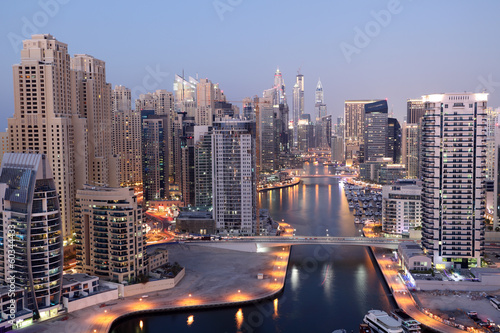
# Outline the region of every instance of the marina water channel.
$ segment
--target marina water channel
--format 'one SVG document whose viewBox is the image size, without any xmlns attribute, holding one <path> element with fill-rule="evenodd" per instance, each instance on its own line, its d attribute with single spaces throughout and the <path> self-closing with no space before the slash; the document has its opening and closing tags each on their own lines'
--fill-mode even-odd
<svg viewBox="0 0 500 333">
<path fill-rule="evenodd" d="M 116 325 L 112 333 L 133 332 L 217 332 L 331 332 L 336 329 L 344 328 L 349 332 L 357 332 L 359 325 L 368 310 L 375 309 L 389 311 L 395 306 L 388 297 L 389 292 L 386 287 L 381 274 L 373 261 L 368 248 L 352 246 L 299 245 L 292 248 L 284 290 L 276 299 L 241 307 L 167 313 L 129 318 Z M 297 186 L 259 193 L 258 197 L 264 209 L 268 209 L 275 220 L 283 220 L 295 227 L 297 235 L 310 236 L 359 236 L 360 232 L 348 207 L 348 203 L 338 178 L 319 177 L 315 178 L 303 178 L 301 183 Z M 319 175 L 332 173 L 333 168 L 321 165 L 305 164 L 305 170 L 307 174 Z M 143 325 L 142 330 L 139 324 L 142 319 Z"/>
</svg>

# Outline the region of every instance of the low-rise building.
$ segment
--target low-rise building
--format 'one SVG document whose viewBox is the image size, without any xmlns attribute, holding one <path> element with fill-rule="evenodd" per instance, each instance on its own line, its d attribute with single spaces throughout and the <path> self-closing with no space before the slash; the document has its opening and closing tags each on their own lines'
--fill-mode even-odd
<svg viewBox="0 0 500 333">
<path fill-rule="evenodd" d="M 382 230 L 386 233 L 398 235 L 408 236 L 411 230 L 421 226 L 421 194 L 422 188 L 416 180 L 401 180 L 393 185 L 386 185 L 382 187 Z"/>
<path fill-rule="evenodd" d="M 196 234 L 205 235 L 215 234 L 216 230 L 215 225 L 215 221 L 212 216 L 212 211 L 182 211 L 176 219 L 176 231 L 181 232 Z"/>
<path fill-rule="evenodd" d="M 63 297 L 67 297 L 69 299 L 84 297 L 94 293 L 98 291 L 99 287 L 99 278 L 96 276 L 91 276 L 87 274 L 79 273 L 74 274 L 63 274 Z"/>
<path fill-rule="evenodd" d="M 33 322 L 33 312 L 25 307 L 25 302 L 24 289 L 17 287 L 12 289 L 7 285 L 2 285 L 0 288 L 0 332 L 6 332 L 12 329 L 19 329 L 31 325 Z"/>
<path fill-rule="evenodd" d="M 148 258 L 149 268 L 150 271 L 162 266 L 168 263 L 168 250 L 165 248 L 155 248 L 153 253 L 152 254 L 148 254 Z"/>
<path fill-rule="evenodd" d="M 432 259 L 424 253 L 421 247 L 417 243 L 410 241 L 406 242 L 401 242 L 398 247 L 398 252 L 400 264 L 405 272 L 412 271 L 424 271 L 432 269 Z"/>
</svg>

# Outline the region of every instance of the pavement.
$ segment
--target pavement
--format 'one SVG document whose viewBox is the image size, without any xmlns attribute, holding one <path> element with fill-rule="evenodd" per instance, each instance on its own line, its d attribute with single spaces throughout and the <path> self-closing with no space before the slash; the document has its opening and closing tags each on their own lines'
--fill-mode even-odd
<svg viewBox="0 0 500 333">
<path fill-rule="evenodd" d="M 373 253 L 384 276 L 386 281 L 399 308 L 405 311 L 410 316 L 424 325 L 439 332 L 459 333 L 465 331 L 450 326 L 422 312 L 412 295 L 408 290 L 406 286 L 398 275 L 399 268 L 390 258 L 390 254 L 385 250 L 376 248 L 372 248 Z"/>
<path fill-rule="evenodd" d="M 147 297 L 135 296 L 109 302 L 103 307 L 99 304 L 45 321 L 36 323 L 31 326 L 15 331 L 21 333 L 62 332 L 78 333 L 83 332 L 109 332 L 112 322 L 119 317 L 137 312 L 176 309 L 244 303 L 272 296 L 281 291 L 284 285 L 290 250 L 290 246 L 259 249 L 258 253 L 241 252 L 186 244 L 161 245 L 169 250 L 169 262 L 177 262 L 186 269 L 186 276 L 172 289 L 149 293 Z M 257 273 L 264 273 L 264 279 L 257 279 Z"/>
</svg>

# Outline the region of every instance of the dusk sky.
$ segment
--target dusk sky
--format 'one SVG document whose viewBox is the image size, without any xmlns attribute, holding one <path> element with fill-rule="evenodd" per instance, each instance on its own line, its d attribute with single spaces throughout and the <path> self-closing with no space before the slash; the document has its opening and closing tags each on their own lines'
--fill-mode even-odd
<svg viewBox="0 0 500 333">
<path fill-rule="evenodd" d="M 7 127 L 7 118 L 14 114 L 12 65 L 20 62 L 21 40 L 29 38 L 32 33 L 50 33 L 58 40 L 68 44 L 70 55 L 86 53 L 106 62 L 107 81 L 113 85 L 123 85 L 137 92 L 144 88 L 171 90 L 175 73 L 207 78 L 220 85 L 229 100 L 238 101 L 247 96 L 262 95 L 262 90 L 272 87 L 274 71 L 279 67 L 285 79 L 288 102 L 292 108 L 292 90 L 298 68 L 306 78 L 306 112 L 314 113 L 314 90 L 319 77 L 323 84 L 328 113 L 336 117 L 343 114 L 343 100 L 348 99 L 388 98 L 389 107 L 401 122 L 406 112 L 406 99 L 432 93 L 488 90 L 490 94 L 488 104 L 492 107 L 500 107 L 500 32 L 500 1 L 377 1 L 215 0 L 152 1 L 103 1 L 42 0 L 38 1 L 3 1 L 0 16 L 0 103 L 0 129 Z"/>
</svg>

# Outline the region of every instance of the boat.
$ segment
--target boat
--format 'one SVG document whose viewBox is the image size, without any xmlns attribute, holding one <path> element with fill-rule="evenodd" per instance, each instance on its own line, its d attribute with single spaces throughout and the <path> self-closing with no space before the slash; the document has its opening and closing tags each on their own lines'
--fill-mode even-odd
<svg viewBox="0 0 500 333">
<path fill-rule="evenodd" d="M 371 310 L 364 316 L 363 322 L 367 324 L 374 332 L 383 333 L 404 333 L 401 324 L 395 319 L 389 316 L 385 311 L 379 310 Z"/>
<path fill-rule="evenodd" d="M 360 219 L 357 217 L 354 218 L 354 223 L 360 223 Z"/>
</svg>

